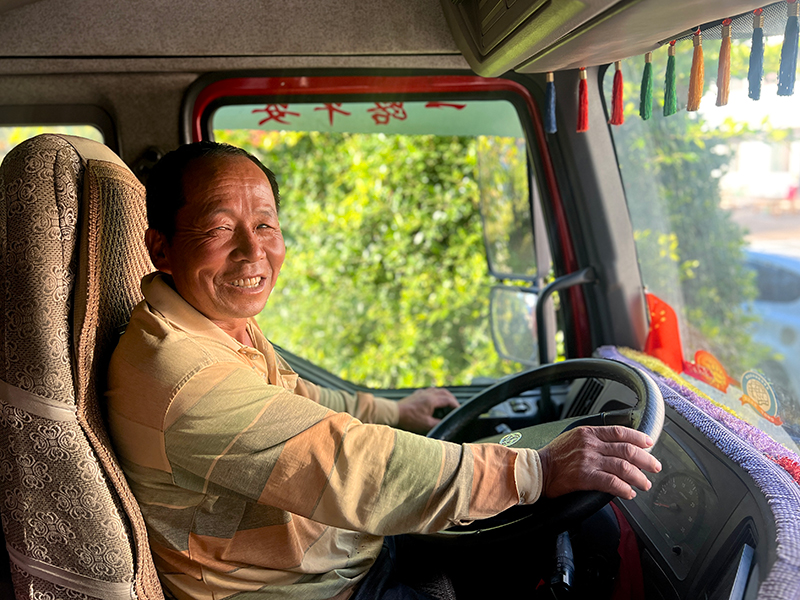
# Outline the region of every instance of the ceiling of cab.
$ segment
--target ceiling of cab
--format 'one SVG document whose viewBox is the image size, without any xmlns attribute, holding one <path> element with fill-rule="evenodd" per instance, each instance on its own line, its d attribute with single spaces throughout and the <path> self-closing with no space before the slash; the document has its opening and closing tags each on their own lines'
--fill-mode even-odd
<svg viewBox="0 0 800 600">
<path fill-rule="evenodd" d="M 0 14 L 7 11 L 24 5 L 34 3 L 40 0 L 0 0 Z"/>
<path fill-rule="evenodd" d="M 476 73 L 493 77 L 513 69 L 526 74 L 602 64 L 655 49 L 659 42 L 703 24 L 758 8 L 753 0 L 402 0 L 326 0 L 135 0 L 0 0 L 0 59 L 31 58 L 145 58 L 154 62 L 164 57 L 368 57 L 372 56 L 427 57 L 425 65 L 463 65 L 461 53 Z"/>
<path fill-rule="evenodd" d="M 450 56 L 460 54 L 447 26 L 438 0 L 373 0 L 369 2 L 354 0 L 64 0 L 0 0 L 0 57 L 182 57 L 281 56 L 445 54 Z"/>
<path fill-rule="evenodd" d="M 604 64 L 657 49 L 660 42 L 704 24 L 749 11 L 764 5 L 753 0 L 441 0 L 444 13 L 456 41 L 473 70 L 484 76 L 496 76 L 513 69 L 524 73 L 544 72 Z"/>
</svg>

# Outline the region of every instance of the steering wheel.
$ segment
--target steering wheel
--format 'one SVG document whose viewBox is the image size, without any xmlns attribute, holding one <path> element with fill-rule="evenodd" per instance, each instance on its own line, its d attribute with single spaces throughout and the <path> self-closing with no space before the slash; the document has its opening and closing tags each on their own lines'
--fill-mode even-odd
<svg viewBox="0 0 800 600">
<path fill-rule="evenodd" d="M 428 437 L 450 441 L 457 440 L 470 423 L 494 406 L 525 391 L 567 380 L 582 378 L 598 378 L 616 381 L 632 390 L 637 396 L 637 404 L 632 408 L 544 423 L 506 434 L 478 440 L 479 443 L 494 442 L 509 446 L 540 449 L 564 431 L 583 425 L 621 425 L 636 429 L 648 435 L 656 443 L 661 433 L 664 417 L 664 403 L 659 389 L 650 377 L 641 370 L 616 361 L 601 359 L 577 359 L 542 366 L 520 373 L 488 388 L 448 415 L 428 433 Z M 504 541 L 521 535 L 547 535 L 560 533 L 595 513 L 614 497 L 609 494 L 591 491 L 577 491 L 552 499 L 542 497 L 536 503 L 526 506 L 515 506 L 492 518 L 476 521 L 469 525 L 454 527 L 433 535 L 441 540 L 459 540 L 459 544 L 471 542 Z"/>
</svg>

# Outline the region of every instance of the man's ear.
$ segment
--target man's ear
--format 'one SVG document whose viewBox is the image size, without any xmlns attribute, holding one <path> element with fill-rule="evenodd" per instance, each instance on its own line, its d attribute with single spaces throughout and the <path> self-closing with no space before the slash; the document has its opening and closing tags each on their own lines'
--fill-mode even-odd
<svg viewBox="0 0 800 600">
<path fill-rule="evenodd" d="M 164 234 L 156 229 L 148 228 L 145 233 L 145 242 L 148 249 L 151 260 L 157 270 L 167 274 L 171 274 L 171 269 L 167 251 L 169 244 Z"/>
</svg>

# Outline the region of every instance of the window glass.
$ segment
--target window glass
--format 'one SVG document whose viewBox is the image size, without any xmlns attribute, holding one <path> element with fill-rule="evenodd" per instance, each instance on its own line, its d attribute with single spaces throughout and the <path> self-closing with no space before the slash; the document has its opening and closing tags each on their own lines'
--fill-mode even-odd
<svg viewBox="0 0 800 600">
<path fill-rule="evenodd" d="M 735 382 L 720 399 L 728 408 L 796 451 L 800 435 L 800 304 L 798 289 L 800 278 L 800 148 L 793 138 L 800 125 L 795 97 L 778 97 L 776 79 L 768 74 L 763 81 L 760 102 L 748 98 L 749 41 L 733 41 L 729 105 L 717 107 L 714 81 L 708 86 L 698 112 L 681 111 L 667 118 L 662 115 L 663 89 L 656 85 L 652 119 L 645 121 L 638 116 L 639 85 L 643 64 L 641 58 L 623 62 L 627 98 L 637 98 L 627 106 L 624 126 L 611 127 L 633 226 L 642 277 L 649 292 L 668 302 L 678 315 L 684 360 L 691 362 L 699 350 L 708 351 L 721 361 Z M 776 401 L 748 402 L 741 383 L 744 373 L 753 370 L 763 374 L 772 385 Z M 677 51 L 679 105 L 685 105 L 692 54 L 690 41 Z M 765 55 L 765 74 L 777 73 L 782 38 L 768 38 Z M 716 73 L 719 43 L 710 40 L 704 44 L 706 73 Z M 653 73 L 665 73 L 667 52 L 661 51 L 653 54 Z M 603 83 L 607 100 L 611 98 L 613 69 L 608 70 Z"/>
<path fill-rule="evenodd" d="M 493 279 L 488 270 L 480 210 L 481 185 L 493 185 L 497 201 L 529 214 L 525 137 L 515 106 L 507 100 L 438 100 L 328 103 L 315 101 L 280 104 L 239 104 L 219 107 L 210 118 L 214 139 L 238 145 L 255 154 L 276 173 L 281 189 L 281 222 L 287 246 L 286 260 L 277 285 L 259 321 L 271 341 L 345 379 L 378 388 L 469 384 L 477 377 L 497 377 L 520 369 L 520 365 L 500 358 L 493 347 L 489 324 L 489 296 Z M 530 223 L 513 252 L 496 253 L 498 264 L 535 273 Z M 527 264 L 515 257 L 527 251 Z M 491 217 L 493 224 L 505 217 Z"/>
<path fill-rule="evenodd" d="M 44 133 L 51 133 L 73 135 L 88 138 L 99 142 L 104 143 L 104 139 L 102 134 L 99 129 L 91 125 L 45 125 L 43 126 L 0 126 L 0 160 L 2 160 L 6 155 L 11 150 L 23 141 Z"/>
<path fill-rule="evenodd" d="M 530 192 L 535 192 L 535 188 L 529 191 L 525 141 L 522 137 L 513 137 L 480 136 L 478 140 L 478 178 L 487 254 L 491 271 L 497 276 L 519 279 L 534 279 L 537 273 L 530 204 Z"/>
</svg>

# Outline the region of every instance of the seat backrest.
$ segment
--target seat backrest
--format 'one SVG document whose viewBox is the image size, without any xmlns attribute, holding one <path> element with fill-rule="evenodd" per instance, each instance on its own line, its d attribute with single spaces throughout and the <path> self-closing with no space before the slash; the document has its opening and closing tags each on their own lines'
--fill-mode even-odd
<svg viewBox="0 0 800 600">
<path fill-rule="evenodd" d="M 100 414 L 98 400 L 111 350 L 134 305 L 140 300 L 139 281 L 152 268 L 142 239 L 146 221 L 143 187 L 119 158 L 102 144 L 79 138 L 45 134 L 24 142 L 7 155 L 0 169 L 0 258 L 2 282 L 0 324 L 0 510 L 17 600 L 69 598 L 162 599 L 141 515 L 111 449 Z"/>
</svg>

